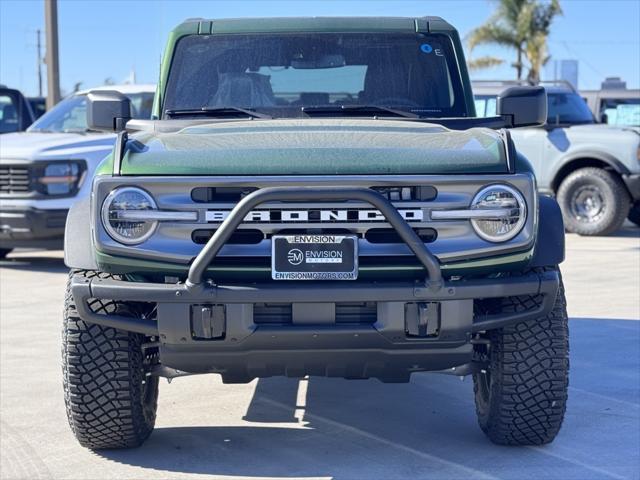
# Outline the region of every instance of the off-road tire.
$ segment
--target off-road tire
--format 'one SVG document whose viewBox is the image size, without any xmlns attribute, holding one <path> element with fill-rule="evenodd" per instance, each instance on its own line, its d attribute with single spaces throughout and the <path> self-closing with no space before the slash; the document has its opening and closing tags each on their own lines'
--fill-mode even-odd
<svg viewBox="0 0 640 480">
<path fill-rule="evenodd" d="M 633 203 L 628 215 L 628 220 L 635 224 L 635 225 L 640 227 L 640 201 Z"/>
<path fill-rule="evenodd" d="M 560 288 L 553 310 L 546 316 L 488 332 L 484 337 L 490 344 L 475 346 L 477 358 L 488 361 L 488 368 L 473 375 L 476 411 L 480 427 L 493 443 L 504 445 L 541 445 L 553 441 L 561 427 L 566 409 L 569 365 L 568 323 L 564 290 L 561 279 Z M 503 312 L 513 312 L 532 299 L 524 297 L 503 300 Z"/>
<path fill-rule="evenodd" d="M 0 248 L 0 259 L 4 259 L 12 250 L 13 249 L 6 249 Z"/>
<path fill-rule="evenodd" d="M 78 316 L 68 282 L 66 291 L 62 337 L 63 382 L 67 415 L 70 426 L 76 438 L 82 446 L 92 449 L 130 448 L 139 446 L 148 438 L 154 427 L 157 407 L 158 387 L 158 377 L 145 375 L 146 364 L 142 344 L 147 340 L 144 335 L 101 326 L 83 321 Z M 90 306 L 95 313 L 117 313 L 124 316 L 134 314 L 136 306 L 122 302 L 93 300 Z M 72 271 L 69 277 L 80 275 L 89 278 L 93 277 L 110 278 L 108 274 L 91 271 Z"/>
<path fill-rule="evenodd" d="M 607 235 L 613 233 L 621 227 L 629 212 L 631 199 L 623 182 L 615 173 L 597 167 L 588 167 L 574 171 L 563 180 L 557 192 L 557 199 L 562 211 L 565 228 L 569 232 L 587 236 L 594 235 Z M 603 210 L 596 220 L 589 222 L 580 220 L 575 211 L 573 198 L 579 188 L 593 187 L 600 192 L 602 198 Z"/>
</svg>

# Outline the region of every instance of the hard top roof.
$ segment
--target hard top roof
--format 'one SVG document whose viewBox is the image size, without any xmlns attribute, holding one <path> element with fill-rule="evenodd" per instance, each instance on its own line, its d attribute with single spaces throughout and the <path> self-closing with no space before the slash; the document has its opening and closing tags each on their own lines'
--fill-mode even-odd
<svg viewBox="0 0 640 480">
<path fill-rule="evenodd" d="M 149 93 L 155 93 L 156 87 L 154 84 L 124 84 L 120 85 L 105 85 L 97 87 L 84 89 L 75 93 L 81 95 L 85 95 L 92 91 L 103 91 L 114 90 L 124 94 Z"/>
<path fill-rule="evenodd" d="M 423 17 L 282 17 L 248 18 L 209 19 L 199 18 L 190 18 L 175 28 L 174 32 L 196 34 L 237 33 L 264 33 L 287 32 L 369 32 L 373 31 L 402 32 L 446 32 L 455 31 L 454 27 L 441 18 L 433 16 Z"/>
</svg>

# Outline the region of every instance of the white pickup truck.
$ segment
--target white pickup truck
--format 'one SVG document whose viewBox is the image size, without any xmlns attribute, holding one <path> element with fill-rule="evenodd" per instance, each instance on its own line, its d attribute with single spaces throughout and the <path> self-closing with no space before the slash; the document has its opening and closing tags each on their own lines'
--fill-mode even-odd
<svg viewBox="0 0 640 480">
<path fill-rule="evenodd" d="M 24 132 L 4 134 L 0 142 L 0 258 L 4 258 L 13 248 L 26 247 L 53 249 L 62 248 L 65 223 L 68 210 L 77 199 L 89 193 L 95 168 L 112 150 L 116 135 L 88 130 L 86 120 L 86 101 L 87 89 L 69 96 L 40 118 Z M 116 90 L 130 98 L 133 118 L 150 118 L 155 85 L 118 85 L 101 87 L 93 90 Z"/>
</svg>

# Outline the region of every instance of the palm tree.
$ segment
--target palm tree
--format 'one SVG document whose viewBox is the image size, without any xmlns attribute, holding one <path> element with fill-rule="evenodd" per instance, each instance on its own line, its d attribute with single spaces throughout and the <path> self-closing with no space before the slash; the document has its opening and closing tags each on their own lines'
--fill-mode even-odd
<svg viewBox="0 0 640 480">
<path fill-rule="evenodd" d="M 518 80 L 522 80 L 526 60 L 529 68 L 527 79 L 534 84 L 538 82 L 541 69 L 548 60 L 546 41 L 555 16 L 563 14 L 558 0 L 553 0 L 543 4 L 536 0 L 497 0 L 497 9 L 487 22 L 469 33 L 467 40 L 470 51 L 480 44 L 495 44 L 514 49 L 516 53 L 516 60 L 512 65 L 516 70 L 516 76 Z M 481 69 L 504 63 L 504 60 L 495 57 L 485 56 L 468 62 L 471 69 Z"/>
</svg>

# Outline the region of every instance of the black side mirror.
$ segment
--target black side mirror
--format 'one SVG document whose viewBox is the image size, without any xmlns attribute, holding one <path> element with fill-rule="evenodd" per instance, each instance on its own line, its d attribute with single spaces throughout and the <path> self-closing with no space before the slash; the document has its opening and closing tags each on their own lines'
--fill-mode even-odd
<svg viewBox="0 0 640 480">
<path fill-rule="evenodd" d="M 124 130 L 127 122 L 131 119 L 131 107 L 129 98 L 117 91 L 111 90 L 100 90 L 98 91 L 92 91 L 87 94 L 87 125 L 90 130 L 104 131 L 109 132 L 119 132 Z"/>
<path fill-rule="evenodd" d="M 537 86 L 514 86 L 503 91 L 497 98 L 497 114 L 503 117 L 511 127 L 540 126 L 545 124 L 547 117 L 547 96 L 544 88 Z"/>
<path fill-rule="evenodd" d="M 600 122 L 604 124 L 608 124 L 608 115 L 604 112 L 600 114 Z"/>
</svg>

